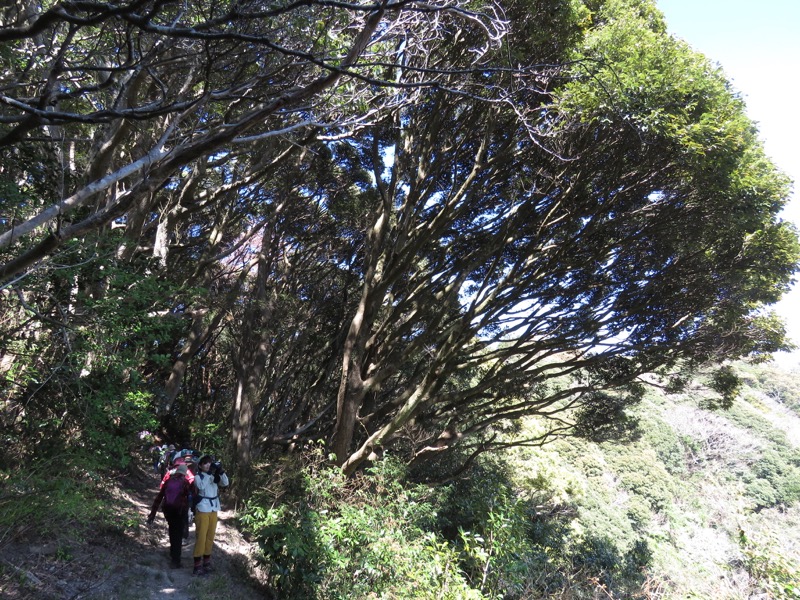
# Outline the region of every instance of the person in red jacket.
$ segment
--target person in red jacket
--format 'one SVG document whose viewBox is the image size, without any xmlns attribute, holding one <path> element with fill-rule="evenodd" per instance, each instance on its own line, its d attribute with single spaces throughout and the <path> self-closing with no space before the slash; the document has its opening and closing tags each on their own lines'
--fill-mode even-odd
<svg viewBox="0 0 800 600">
<path fill-rule="evenodd" d="M 188 513 L 189 505 L 189 496 L 192 488 L 187 478 L 188 466 L 182 463 L 172 472 L 167 474 L 162 482 L 159 492 L 154 501 L 147 521 L 148 525 L 152 525 L 159 507 L 161 507 L 168 525 L 171 564 L 173 568 L 181 568 L 181 551 L 184 523 Z"/>
</svg>

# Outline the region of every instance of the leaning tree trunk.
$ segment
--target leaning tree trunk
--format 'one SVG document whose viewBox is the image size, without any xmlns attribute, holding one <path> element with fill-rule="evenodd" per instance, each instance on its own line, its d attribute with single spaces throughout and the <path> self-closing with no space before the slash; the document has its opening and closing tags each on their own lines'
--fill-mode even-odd
<svg viewBox="0 0 800 600">
<path fill-rule="evenodd" d="M 381 306 L 386 286 L 383 276 L 383 269 L 385 261 L 384 245 L 390 226 L 391 198 L 385 187 L 379 184 L 381 199 L 376 209 L 372 227 L 368 231 L 366 245 L 368 249 L 367 260 L 361 298 L 358 308 L 351 322 L 345 343 L 339 389 L 337 397 L 337 416 L 330 446 L 338 465 L 342 465 L 348 457 L 353 440 L 359 412 L 365 396 L 369 389 L 369 377 L 366 371 L 367 342 L 371 334 L 376 311 Z"/>
<path fill-rule="evenodd" d="M 232 423 L 231 432 L 236 462 L 239 467 L 248 467 L 254 457 L 254 419 L 257 407 L 260 401 L 266 364 L 270 350 L 270 324 L 275 311 L 275 287 L 268 284 L 274 266 L 278 259 L 280 243 L 271 226 L 266 226 L 263 233 L 260 251 L 257 262 L 258 268 L 252 291 L 241 324 L 240 341 L 235 360 L 237 381 L 237 391 L 232 412 Z"/>
<path fill-rule="evenodd" d="M 255 408 L 258 402 L 265 354 L 256 348 L 253 352 L 248 352 L 247 360 L 242 361 L 237 370 L 237 391 L 232 414 L 232 439 L 234 447 L 235 459 L 238 466 L 245 467 L 251 463 L 253 458 L 253 432 Z"/>
</svg>

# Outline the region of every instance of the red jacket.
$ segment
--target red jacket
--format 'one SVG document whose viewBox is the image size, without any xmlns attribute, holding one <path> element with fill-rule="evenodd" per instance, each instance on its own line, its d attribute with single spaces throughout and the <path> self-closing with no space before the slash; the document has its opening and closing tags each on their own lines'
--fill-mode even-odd
<svg viewBox="0 0 800 600">
<path fill-rule="evenodd" d="M 163 480 L 159 491 L 153 503 L 148 519 L 150 522 L 154 519 L 157 511 L 164 501 L 165 493 L 164 481 L 165 483 L 169 477 L 169 472 Z M 189 499 L 189 495 L 193 487 L 186 477 L 183 477 L 184 481 L 183 482 L 184 484 L 181 496 L 182 500 L 181 510 L 188 510 Z"/>
<path fill-rule="evenodd" d="M 193 484 L 195 478 L 195 474 L 190 470 L 188 470 L 185 476 L 189 484 Z M 174 469 L 171 471 L 167 471 L 162 480 L 160 485 L 161 489 L 170 477 L 170 475 L 174 473 Z"/>
</svg>

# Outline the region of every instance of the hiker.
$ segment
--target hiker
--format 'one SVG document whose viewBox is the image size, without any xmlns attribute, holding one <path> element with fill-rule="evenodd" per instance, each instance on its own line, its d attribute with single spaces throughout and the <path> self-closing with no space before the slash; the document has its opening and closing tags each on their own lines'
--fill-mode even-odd
<svg viewBox="0 0 800 600">
<path fill-rule="evenodd" d="M 168 458 L 168 469 L 172 469 L 179 464 L 174 461 L 181 456 L 181 448 L 180 444 L 170 445 L 171 449 Z"/>
<path fill-rule="evenodd" d="M 184 521 L 183 538 L 184 542 L 188 541 L 190 527 L 194 520 L 195 506 L 193 499 L 196 493 L 192 484 L 190 490 L 189 505 L 190 509 L 186 514 Z M 184 462 L 187 466 L 188 469 L 186 477 L 190 484 L 194 483 L 198 467 L 197 461 L 192 453 L 184 457 Z"/>
<path fill-rule="evenodd" d="M 162 488 L 165 484 L 177 470 L 180 467 L 185 467 L 183 474 L 190 485 L 190 494 L 192 491 L 191 484 L 193 484 L 197 469 L 195 465 L 191 464 L 189 461 L 185 461 L 182 459 L 173 462 L 172 468 L 168 469 L 161 481 L 160 485 Z"/>
<path fill-rule="evenodd" d="M 197 465 L 193 460 L 193 456 L 190 455 L 184 458 L 177 458 L 172 461 L 172 467 L 166 471 L 160 484 L 162 488 L 179 466 L 184 465 L 187 469 L 185 477 L 190 485 L 189 501 L 188 503 L 190 510 L 186 511 L 183 516 L 183 530 L 182 537 L 184 541 L 188 540 L 190 526 L 193 519 L 194 505 L 192 501 L 192 497 L 194 493 L 193 484 L 197 470 Z"/>
<path fill-rule="evenodd" d="M 151 456 L 153 468 L 153 472 L 159 475 L 160 471 L 161 453 L 162 451 L 161 447 L 157 445 L 153 445 L 151 449 Z"/>
<path fill-rule="evenodd" d="M 175 446 L 171 443 L 168 447 L 166 446 L 163 447 L 163 452 L 160 465 L 160 470 L 162 479 L 166 474 L 169 469 L 171 457 L 175 450 Z"/>
<path fill-rule="evenodd" d="M 211 562 L 211 555 L 218 519 L 217 514 L 220 509 L 219 492 L 219 486 L 225 487 L 229 485 L 229 480 L 220 463 L 214 461 L 210 455 L 205 455 L 199 459 L 197 474 L 194 480 L 194 490 L 197 495 L 195 511 L 195 524 L 196 540 L 193 555 L 194 562 L 193 575 L 206 575 L 212 571 Z"/>
<path fill-rule="evenodd" d="M 183 527 L 182 538 L 184 543 L 188 541 L 190 527 L 193 521 L 194 513 L 194 506 L 192 499 L 194 492 L 193 484 L 197 468 L 192 456 L 187 456 L 186 458 L 180 457 L 173 460 L 172 465 L 163 476 L 160 485 L 162 488 L 165 484 L 176 471 L 177 468 L 182 465 L 187 468 L 185 477 L 189 484 L 189 499 L 188 503 L 189 509 L 183 515 Z"/>
<path fill-rule="evenodd" d="M 184 529 L 184 523 L 189 507 L 189 497 L 191 489 L 191 485 L 186 477 L 188 469 L 187 465 L 180 465 L 172 472 L 167 474 L 154 501 L 147 522 L 149 526 L 153 523 L 159 506 L 161 506 L 168 525 L 168 532 L 170 548 L 171 567 L 176 568 L 181 568 L 181 556 L 182 536 Z"/>
</svg>

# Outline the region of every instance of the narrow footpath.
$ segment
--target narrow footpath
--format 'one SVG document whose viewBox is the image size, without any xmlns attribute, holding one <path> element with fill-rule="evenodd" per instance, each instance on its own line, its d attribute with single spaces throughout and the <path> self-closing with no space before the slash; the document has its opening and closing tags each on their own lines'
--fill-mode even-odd
<svg viewBox="0 0 800 600">
<path fill-rule="evenodd" d="M 115 530 L 94 531 L 85 539 L 76 539 L 68 545 L 40 540 L 13 543 L 3 548 L 0 569 L 4 576 L 0 582 L 0 597 L 4 600 L 241 600 L 271 599 L 271 595 L 250 576 L 250 556 L 252 548 L 235 527 L 234 511 L 224 505 L 220 513 L 212 559 L 214 572 L 204 577 L 192 576 L 192 552 L 194 545 L 194 525 L 190 530 L 189 538 L 183 546 L 182 569 L 171 568 L 169 559 L 166 521 L 160 511 L 153 526 L 147 526 L 146 521 L 160 481 L 155 474 L 141 473 L 121 479 L 117 488 L 123 508 L 119 516 L 125 526 Z"/>
</svg>

